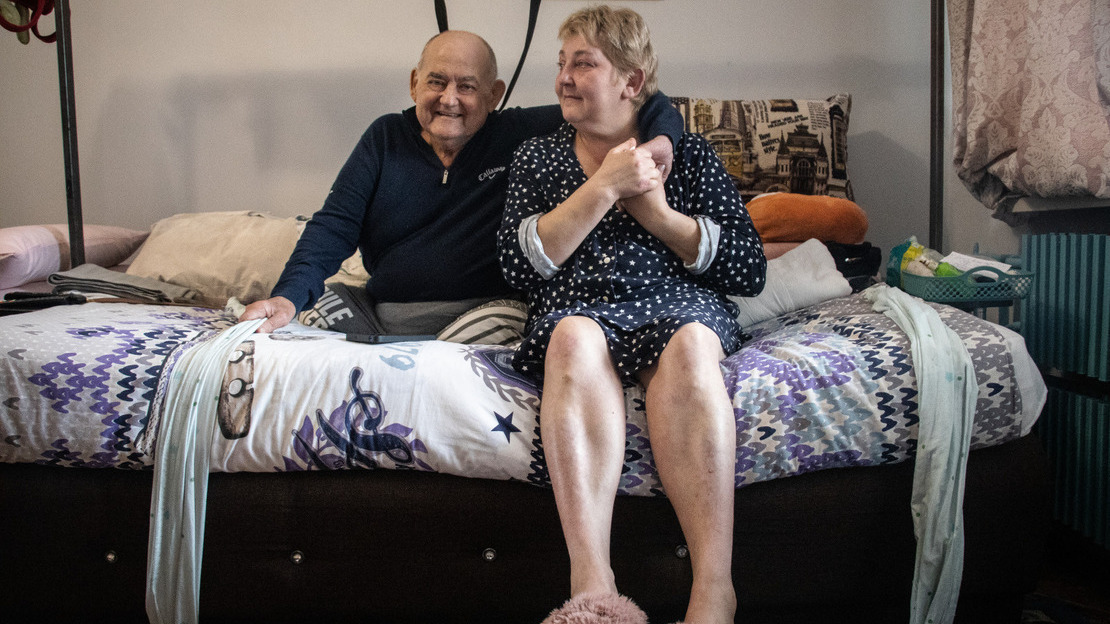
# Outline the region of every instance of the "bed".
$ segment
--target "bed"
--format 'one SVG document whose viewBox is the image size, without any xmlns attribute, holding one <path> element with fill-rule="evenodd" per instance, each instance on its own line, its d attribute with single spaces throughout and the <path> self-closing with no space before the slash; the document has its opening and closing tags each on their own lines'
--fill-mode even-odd
<svg viewBox="0 0 1110 624">
<path fill-rule="evenodd" d="M 278 333 L 244 338 L 221 361 L 207 484 L 198 609 L 201 621 L 537 622 L 567 596 L 568 564 L 538 436 L 538 388 L 508 367 L 511 347 L 444 340 L 368 345 L 297 323 Z M 734 575 L 744 622 L 899 622 L 908 620 L 918 560 L 912 506 L 921 413 L 939 408 L 922 400 L 909 335 L 846 280 L 828 246 L 796 228 L 781 256 L 771 261 L 767 292 L 742 307 L 749 340 L 721 364 L 737 421 Z M 157 454 L 184 363 L 235 325 L 235 311 L 222 303 L 253 295 L 230 287 L 264 289 L 269 276 L 226 257 L 203 258 L 183 242 L 182 221 L 207 236 L 207 250 L 235 248 L 212 242 L 213 233 L 241 231 L 195 223 L 198 218 L 252 219 L 272 235 L 296 241 L 297 221 L 240 214 L 194 216 L 155 228 L 119 272 L 177 283 L 204 296 L 190 303 L 151 304 L 109 298 L 0 317 L 0 523 L 5 565 L 0 568 L 4 621 L 143 621 Z M 965 543 L 956 622 L 1017 622 L 1024 595 L 1035 586 L 1048 522 L 1048 474 L 1040 444 L 1030 432 L 1044 402 L 1044 385 L 1018 334 L 951 307 L 929 304 L 968 351 L 975 375 L 961 518 Z M 626 454 L 613 526 L 613 564 L 622 588 L 658 623 L 682 619 L 690 579 L 688 551 L 654 469 L 640 388 L 628 389 Z M 848 202 L 819 209 L 859 218 L 847 180 L 809 190 Z M 784 178 L 753 189 L 777 201 L 804 194 Z M 847 110 L 823 116 L 832 133 L 846 132 Z M 753 169 L 742 156 L 731 163 L 739 185 Z M 705 100 L 717 116 L 743 107 Z M 172 271 L 200 270 L 211 262 L 203 281 Z M 700 101 L 686 100 L 692 122 Z"/>
</svg>

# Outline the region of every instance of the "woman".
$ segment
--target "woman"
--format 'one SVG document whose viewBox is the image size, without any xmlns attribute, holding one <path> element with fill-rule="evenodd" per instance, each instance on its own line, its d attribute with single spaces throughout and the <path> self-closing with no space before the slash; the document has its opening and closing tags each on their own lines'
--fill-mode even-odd
<svg viewBox="0 0 1110 624">
<path fill-rule="evenodd" d="M 611 517 L 625 450 L 624 384 L 642 383 L 646 390 L 646 414 L 656 467 L 688 542 L 694 575 L 686 622 L 733 622 L 737 603 L 731 577 L 735 447 L 735 421 L 718 362 L 739 347 L 740 330 L 727 295 L 756 295 L 763 287 L 766 265 L 760 241 L 720 161 L 701 137 L 687 132 L 675 147 L 674 171 L 664 182 L 650 155 L 637 147 L 636 110 L 655 90 L 656 61 L 644 22 L 635 11 L 590 7 L 571 15 L 560 28 L 559 72 L 555 86 L 566 124 L 555 134 L 525 142 L 515 156 L 499 240 L 502 268 L 510 285 L 529 292 L 528 334 L 513 360 L 516 369 L 542 379 L 541 438 L 571 563 L 571 599 L 548 618 L 547 622 L 643 622 L 646 616 L 617 590 L 609 558 Z"/>
</svg>

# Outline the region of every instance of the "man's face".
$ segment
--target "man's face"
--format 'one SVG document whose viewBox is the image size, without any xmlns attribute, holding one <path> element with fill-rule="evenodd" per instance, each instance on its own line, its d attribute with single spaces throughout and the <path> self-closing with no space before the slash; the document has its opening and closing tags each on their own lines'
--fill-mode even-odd
<svg viewBox="0 0 1110 624">
<path fill-rule="evenodd" d="M 423 136 L 438 152 L 442 150 L 457 152 L 484 124 L 488 115 L 495 107 L 504 91 L 504 84 L 493 75 L 487 50 L 477 37 L 468 33 L 448 32 L 438 37 L 429 44 L 418 67 L 412 71 L 410 88 Z"/>
</svg>

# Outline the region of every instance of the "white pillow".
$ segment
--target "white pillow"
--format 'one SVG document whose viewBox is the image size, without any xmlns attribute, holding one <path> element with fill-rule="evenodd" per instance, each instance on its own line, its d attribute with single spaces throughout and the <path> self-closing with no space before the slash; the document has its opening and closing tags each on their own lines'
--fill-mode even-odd
<svg viewBox="0 0 1110 624">
<path fill-rule="evenodd" d="M 296 244 L 307 220 L 303 217 L 283 218 L 252 211 L 180 213 L 157 222 L 127 270 L 128 274 L 156 279 L 192 289 L 200 293 L 203 303 L 222 308 L 230 297 L 235 297 L 245 304 L 268 297 Z"/>
<path fill-rule="evenodd" d="M 0 228 L 0 288 L 14 288 L 32 282 L 44 280 L 52 273 L 70 269 L 68 224 L 48 224 Z M 85 262 L 104 267 L 113 267 L 129 257 L 147 237 L 149 233 L 121 227 L 97 225 L 83 225 Z"/>
<path fill-rule="evenodd" d="M 766 283 L 762 292 L 757 297 L 729 297 L 741 308 L 737 318 L 743 328 L 765 320 L 834 298 L 846 296 L 852 292 L 849 282 L 836 268 L 835 262 L 827 247 L 817 239 L 811 239 L 778 257 L 768 260 Z"/>
</svg>

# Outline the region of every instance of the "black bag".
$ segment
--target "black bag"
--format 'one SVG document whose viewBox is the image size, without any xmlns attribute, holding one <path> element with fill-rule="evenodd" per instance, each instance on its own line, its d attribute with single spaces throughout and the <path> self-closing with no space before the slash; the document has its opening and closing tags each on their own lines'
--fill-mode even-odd
<svg viewBox="0 0 1110 624">
<path fill-rule="evenodd" d="M 882 251 L 867 241 L 860 244 L 844 244 L 826 241 L 826 245 L 834 259 L 836 267 L 844 276 L 851 286 L 853 292 L 859 292 L 878 281 L 877 275 L 882 262 Z"/>
</svg>

